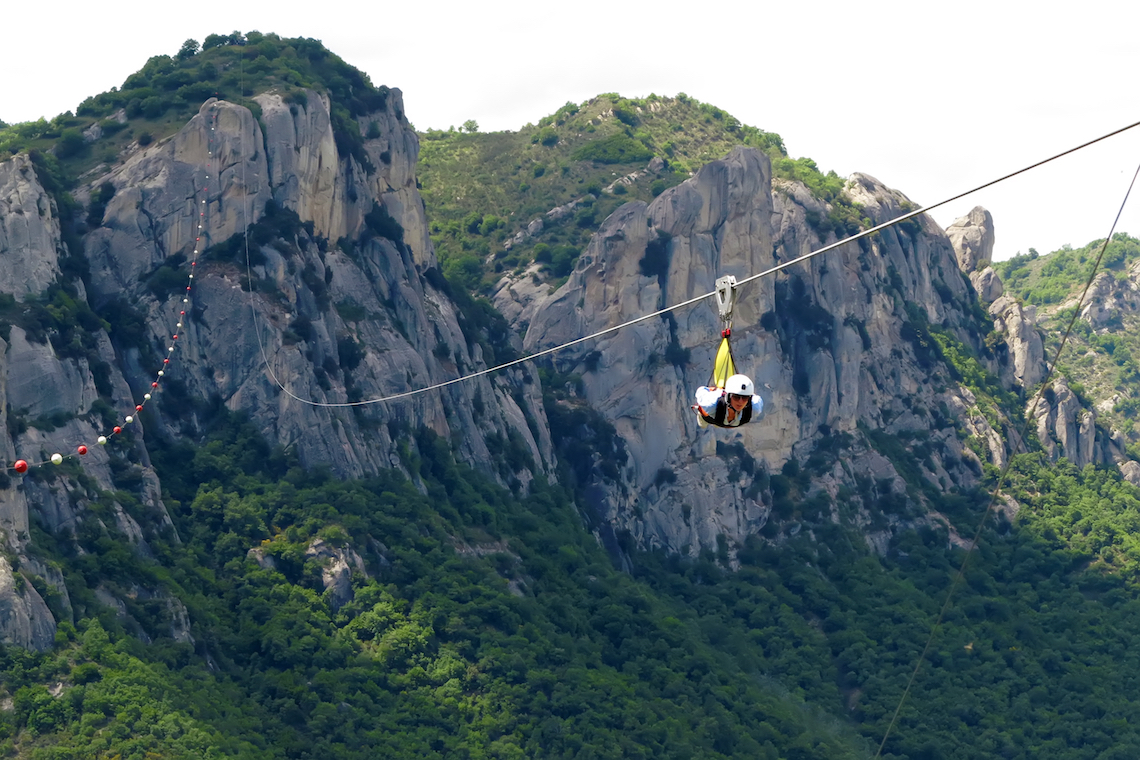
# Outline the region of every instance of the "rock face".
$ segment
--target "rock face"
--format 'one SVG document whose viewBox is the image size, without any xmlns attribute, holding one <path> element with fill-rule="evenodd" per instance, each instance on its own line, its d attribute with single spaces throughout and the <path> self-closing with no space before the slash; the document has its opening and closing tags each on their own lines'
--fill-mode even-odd
<svg viewBox="0 0 1140 760">
<path fill-rule="evenodd" d="M 362 432 L 360 415 L 344 415 L 329 407 L 403 392 L 455 377 L 481 365 L 481 349 L 463 336 L 454 304 L 423 274 L 437 266 L 413 173 L 419 144 L 403 116 L 399 91 L 392 90 L 384 110 L 357 118 L 374 137 L 363 139 L 363 160 L 338 154 L 327 98 L 309 91 L 306 105 L 286 104 L 276 95 L 259 96 L 266 133 L 245 107 L 211 99 L 180 133 L 131 159 L 91 187 L 110 181 L 117 189 L 101 229 L 91 234 L 92 297 L 98 304 L 129 293 L 130 301 L 145 305 L 154 342 L 173 330 L 179 294 L 155 296 L 144 280 L 194 242 L 193 226 L 202 220 L 202 246 L 221 244 L 255 222 L 281 233 L 282 216 L 265 216 L 274 207 L 294 212 L 302 227 L 285 232 L 286 244 L 252 245 L 254 289 L 250 293 L 244 253 L 224 261 L 206 261 L 196 269 L 193 320 L 184 333 L 190 349 L 180 360 L 181 376 L 193 397 L 221 397 L 231 409 L 248 412 L 272 442 L 295 447 L 305 463 L 326 463 L 342 475 L 359 476 L 392 465 L 393 445 L 388 423 L 426 425 L 444 437 L 459 439 L 461 455 L 474 463 L 491 464 L 483 435 L 518 435 L 527 443 L 537 472 L 546 472 L 552 457 L 535 383 L 521 383 L 532 371 L 524 368 L 515 379 L 530 410 L 519 409 L 511 377 L 472 381 L 401 403 L 365 407 L 363 418 L 379 432 L 374 436 Z M 132 383 L 146 382 L 143 352 L 129 352 Z M 369 212 L 388 220 L 378 233 L 365 223 Z M 186 198 L 205 196 L 204 213 Z M 537 437 L 525 419 L 534 419 Z"/>
<path fill-rule="evenodd" d="M 1103 462 L 1106 457 L 1097 455 L 1096 415 L 1094 410 L 1084 408 L 1062 376 L 1051 382 L 1047 391 L 1035 407 L 1027 408 L 1027 414 L 1035 420 L 1038 438 L 1053 461 L 1065 457 L 1079 468 L 1088 464 Z"/>
<path fill-rule="evenodd" d="M 5 324 L 0 351 L 0 454 L 6 463 L 22 457 L 36 464 L 86 442 L 81 478 L 73 469 L 48 470 L 0 484 L 0 529 L 3 541 L 18 557 L 25 553 L 30 519 L 61 535 L 87 520 L 124 535 L 141 555 L 149 554 L 145 530 L 116 502 L 95 518 L 90 502 L 121 487 L 114 480 L 126 470 L 141 507 L 170 525 L 140 429 L 131 428 L 130 454 L 113 469 L 109 449 L 93 443 L 110 425 L 102 415 L 109 406 L 121 421 L 150 389 L 174 333 L 180 336 L 161 387 L 148 408 L 158 414 L 160 434 L 174 436 L 199 424 L 190 399 L 220 399 L 230 410 L 247 413 L 271 443 L 291 447 L 307 465 L 325 464 L 342 476 L 359 476 L 400 465 L 395 439 L 422 426 L 449 440 L 457 455 L 514 488 L 524 488 L 537 473 L 553 477 L 553 450 L 536 370 L 528 365 L 397 402 L 348 408 L 349 404 L 422 388 L 485 367 L 477 336 L 467 336 L 437 267 L 414 174 L 419 142 L 404 116 L 399 90 L 392 90 L 383 109 L 358 115 L 360 151 L 341 156 L 327 98 L 310 91 L 305 104 L 286 104 L 274 95 L 260 96 L 261 124 L 246 107 L 211 99 L 175 136 L 142 148 L 73 194 L 82 205 L 107 184 L 114 188 L 99 226 L 85 235 L 90 279 L 72 279 L 60 269 L 64 244 L 57 206 L 26 156 L 0 162 L 0 291 L 23 300 L 58 284 L 73 304 L 142 327 L 108 332 L 93 315 L 79 337 Z M 56 624 L 43 600 L 6 565 L 0 576 L 0 640 L 34 648 L 50 646 Z M 512 472 L 486 444 L 487 436 L 521 442 L 531 459 Z M 348 593 L 352 556 L 331 557 L 328 584 L 334 601 Z M 67 598 L 61 579 L 29 559 L 26 567 Z M 172 610 L 176 638 L 189 640 L 185 611 Z M 110 591 L 102 590 L 107 605 L 121 607 Z"/>
<path fill-rule="evenodd" d="M 707 382 L 721 327 L 712 300 L 646 321 L 553 356 L 558 368 L 581 374 L 587 401 L 611 422 L 631 455 L 619 483 L 599 482 L 595 507 L 603 521 L 646 545 L 693 553 L 724 538 L 734 547 L 765 524 L 771 508 L 770 496 L 740 471 L 777 472 L 792 458 L 806 458 L 821 437 L 857 432 L 860 425 L 889 431 L 932 430 L 947 443 L 930 476 L 937 482 L 969 482 L 970 476 L 949 422 L 935 423 L 929 411 L 956 399 L 956 387 L 937 393 L 929 380 L 934 364 L 915 339 L 915 321 L 957 325 L 970 292 L 959 272 L 950 241 L 932 221 L 925 217 L 904 228 L 890 228 L 864 245 L 852 244 L 743 287 L 734 315 L 733 336 L 737 368 L 751 375 L 766 405 L 760 422 L 735 430 L 699 429 L 689 408 L 694 388 Z M 773 189 L 768 158 L 752 149 L 738 148 L 723 160 L 706 165 L 692 179 L 663 193 L 651 204 L 627 203 L 603 224 L 563 288 L 539 300 L 524 341 L 528 350 L 546 348 L 711 292 L 716 278 L 729 273 L 741 279 L 836 240 L 830 229 L 822 236 L 811 224 L 829 211 L 799 183 L 779 182 Z M 876 224 L 902 214 L 908 200 L 867 175 L 854 175 L 844 191 Z M 856 471 L 836 473 L 837 483 L 855 481 Z"/>
<path fill-rule="evenodd" d="M 980 262 L 989 263 L 992 259 L 992 254 L 995 241 L 994 225 L 992 215 L 984 208 L 976 206 L 966 215 L 954 221 L 946 230 L 946 234 L 953 247 L 959 268 L 968 274 L 977 271 Z"/>
<path fill-rule="evenodd" d="M 995 330 L 1004 334 L 1012 359 L 1003 372 L 1007 385 L 1014 383 L 1030 390 L 1045 378 L 1047 367 L 1042 339 L 1034 324 L 1035 307 L 1024 307 L 1012 298 L 1003 295 L 991 304 L 988 311 L 994 319 Z"/>
<path fill-rule="evenodd" d="M 1097 274 L 1089 288 L 1082 306 L 1080 317 L 1097 330 L 1103 330 L 1112 326 L 1119 327 L 1122 317 L 1133 316 L 1140 312 L 1140 265 L 1133 265 L 1127 277 L 1118 280 L 1113 274 L 1103 271 Z M 1072 303 L 1064 306 L 1075 305 L 1075 298 Z"/>
<path fill-rule="evenodd" d="M 56 625 L 44 601 L 36 591 L 22 576 L 15 572 L 6 558 L 0 556 L 0 644 L 42 651 L 53 647 Z"/>
<path fill-rule="evenodd" d="M 54 281 L 58 266 L 60 231 L 57 208 L 50 197 L 36 179 L 34 167 L 28 155 L 20 155 L 0 164 L 0 262 L 0 292 L 12 295 L 20 300 L 29 295 L 40 293 Z"/>
<path fill-rule="evenodd" d="M 984 304 L 992 303 L 1002 296 L 1004 289 L 1003 285 L 995 270 L 991 267 L 986 267 L 983 271 L 970 273 L 970 279 L 976 290 L 980 301 Z"/>
<path fill-rule="evenodd" d="M 992 256 L 995 239 L 992 215 L 980 206 L 972 209 L 969 214 L 956 220 L 947 228 L 946 233 L 954 249 L 959 268 L 968 275 L 981 301 L 988 304 L 993 302 L 1002 295 L 1003 286 L 995 271 L 989 266 Z"/>
</svg>

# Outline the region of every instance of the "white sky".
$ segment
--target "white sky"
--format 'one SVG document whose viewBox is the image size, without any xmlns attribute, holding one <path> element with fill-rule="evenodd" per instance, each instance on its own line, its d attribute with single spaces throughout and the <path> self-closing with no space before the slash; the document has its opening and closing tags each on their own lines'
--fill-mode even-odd
<svg viewBox="0 0 1140 760">
<path fill-rule="evenodd" d="M 1081 3 L 962 0 L 958 2 L 847 2 L 836 0 L 765 2 L 582 0 L 573 3 L 449 0 L 434 3 L 318 2 L 245 0 L 186 5 L 110 0 L 95 4 L 61 0 L 50 13 L 62 23 L 48 23 L 40 6 L 26 1 L 5 9 L 0 50 L 0 118 L 10 124 L 73 110 L 84 98 L 117 86 L 154 54 L 175 54 L 185 39 L 250 30 L 316 38 L 374 81 L 403 90 L 408 117 L 419 129 L 449 127 L 474 118 L 484 131 L 520 128 L 571 101 L 580 102 L 605 91 L 631 96 L 686 94 L 724 109 L 746 124 L 781 134 L 792 157 L 809 156 L 825 171 L 870 173 L 922 205 L 931 204 L 1140 119 L 1134 79 L 1140 70 L 1139 7 L 1122 0 L 1087 0 Z M 979 204 L 995 216 L 997 260 L 1034 247 L 1043 254 L 1067 243 L 1078 247 L 1107 234 L 1140 157 L 1140 128 L 932 213 L 943 227 Z M 1140 236 L 1140 190 L 1130 201 L 1118 229 Z"/>
</svg>

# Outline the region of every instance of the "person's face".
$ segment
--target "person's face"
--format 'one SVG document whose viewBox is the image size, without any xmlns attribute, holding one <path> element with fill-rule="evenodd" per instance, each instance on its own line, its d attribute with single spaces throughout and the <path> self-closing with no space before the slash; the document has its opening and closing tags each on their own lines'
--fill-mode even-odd
<svg viewBox="0 0 1140 760">
<path fill-rule="evenodd" d="M 750 397 L 746 395 L 733 394 L 729 393 L 728 396 L 729 404 L 737 411 L 741 411 L 746 406 L 750 399 Z"/>
</svg>

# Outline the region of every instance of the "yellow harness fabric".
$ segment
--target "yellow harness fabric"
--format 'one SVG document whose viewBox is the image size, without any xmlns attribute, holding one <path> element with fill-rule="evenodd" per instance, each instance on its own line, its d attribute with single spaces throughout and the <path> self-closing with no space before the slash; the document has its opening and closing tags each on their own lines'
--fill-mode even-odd
<svg viewBox="0 0 1140 760">
<path fill-rule="evenodd" d="M 729 343 L 729 339 L 726 335 L 722 340 L 716 356 L 712 380 L 712 386 L 719 388 L 725 388 L 729 377 L 736 374 L 736 370 Z"/>
</svg>

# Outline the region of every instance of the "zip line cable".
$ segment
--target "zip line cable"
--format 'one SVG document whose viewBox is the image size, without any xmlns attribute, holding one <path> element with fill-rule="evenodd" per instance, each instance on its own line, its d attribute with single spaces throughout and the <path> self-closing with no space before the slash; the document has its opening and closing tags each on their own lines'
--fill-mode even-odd
<svg viewBox="0 0 1140 760">
<path fill-rule="evenodd" d="M 947 593 L 946 598 L 917 663 L 914 668 L 873 760 L 880 757 L 920 669 L 927 656 L 951 603 L 955 591 L 963 579 L 968 562 L 979 542 L 983 528 L 993 510 L 1001 489 L 1005 482 L 1017 450 L 1017 442 L 1024 444 L 1031 418 L 1027 415 L 1019 433 L 1018 440 L 1013 442 L 1014 448 L 1002 469 L 988 505 L 975 531 L 974 536 Z M 1132 190 L 1140 173 L 1140 165 L 1138 165 L 1108 235 L 1097 256 L 1065 332 L 1045 376 L 1027 408 L 1036 412 L 1043 393 L 1055 371 L 1058 362 L 1078 318 L 1087 293 L 1099 269 L 1108 245 L 1111 241 Z"/>
<path fill-rule="evenodd" d="M 254 309 L 254 324 L 266 371 L 281 391 L 294 400 L 310 406 L 324 408 L 350 408 L 401 400 L 501 371 L 612 333 L 715 296 L 717 291 L 712 291 L 571 341 L 498 365 L 422 388 L 373 399 L 349 402 L 320 402 L 298 396 L 283 385 L 270 366 L 260 334 L 256 327 L 256 312 Z M 768 276 L 849 243 L 853 242 L 1007 180 L 1139 126 L 1137 121 L 1037 162 L 936 203 L 916 209 L 896 218 L 738 281 L 737 286 Z M 247 223 L 245 237 L 247 275 L 252 283 Z"/>
</svg>

